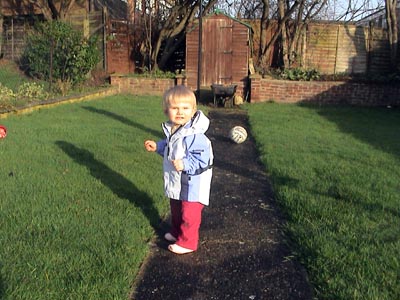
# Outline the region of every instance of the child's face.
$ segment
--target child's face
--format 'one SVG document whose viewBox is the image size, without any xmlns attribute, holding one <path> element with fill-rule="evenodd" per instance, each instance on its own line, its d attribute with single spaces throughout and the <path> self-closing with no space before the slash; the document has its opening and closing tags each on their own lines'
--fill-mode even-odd
<svg viewBox="0 0 400 300">
<path fill-rule="evenodd" d="M 186 101 L 176 101 L 172 100 L 169 104 L 166 113 L 169 119 L 173 124 L 178 125 L 183 125 L 187 123 L 193 116 L 195 112 L 194 106 L 193 103 Z"/>
</svg>

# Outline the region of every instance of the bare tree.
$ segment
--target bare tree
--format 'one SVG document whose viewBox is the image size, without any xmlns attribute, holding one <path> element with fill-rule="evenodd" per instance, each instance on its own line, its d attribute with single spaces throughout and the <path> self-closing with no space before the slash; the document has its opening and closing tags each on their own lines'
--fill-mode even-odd
<svg viewBox="0 0 400 300">
<path fill-rule="evenodd" d="M 262 13 L 262 2 L 258 0 L 219 0 L 215 7 L 222 10 L 226 13 L 234 17 L 246 19 L 253 19 L 260 18 Z"/>
<path fill-rule="evenodd" d="M 173 53 L 181 41 L 182 37 L 175 40 L 185 29 L 190 21 L 194 19 L 195 14 L 197 10 L 197 2 L 193 3 L 184 3 L 184 5 L 178 5 L 174 6 L 170 9 L 168 18 L 165 21 L 159 33 L 158 38 L 154 46 L 154 49 L 151 55 L 151 57 L 155 69 L 162 68 L 165 63 L 168 59 Z M 161 47 L 162 42 L 166 42 L 165 50 L 161 58 L 160 62 L 156 61 Z"/>
<path fill-rule="evenodd" d="M 261 68 L 265 68 L 267 64 L 267 61 L 269 61 L 271 53 L 272 44 L 267 44 L 266 33 L 270 25 L 270 5 L 269 0 L 262 0 L 263 8 L 260 25 L 260 37 L 259 58 L 259 64 Z"/>
<path fill-rule="evenodd" d="M 380 11 L 385 11 L 389 39 L 390 53 L 391 66 L 394 68 L 398 68 L 397 64 L 398 54 L 398 24 L 396 12 L 396 8 L 398 4 L 398 0 L 354 0 L 348 2 L 346 9 L 342 10 L 342 13 L 338 15 L 337 19 L 342 20 L 349 21 L 358 19 L 369 16 L 375 12 Z"/>
<path fill-rule="evenodd" d="M 289 66 L 289 62 L 288 58 L 290 57 L 286 54 L 288 54 L 287 39 L 287 30 L 288 30 L 286 22 L 282 22 L 280 28 L 281 33 L 280 31 L 281 46 L 283 62 L 285 68 Z M 281 20 L 285 17 L 286 6 L 287 8 L 288 4 L 288 3 L 282 0 L 278 0 L 278 19 Z"/>
<path fill-rule="evenodd" d="M 293 66 L 293 64 L 298 63 L 297 59 L 301 51 L 299 50 L 301 47 L 301 38 L 307 25 L 308 25 L 310 21 L 317 19 L 321 11 L 327 3 L 327 0 L 322 0 L 318 1 L 300 1 L 300 5 L 296 11 L 291 25 L 287 31 L 286 29 L 286 33 L 288 42 L 283 44 L 284 50 L 284 67 L 289 68 Z M 287 44 L 287 51 L 285 48 Z M 283 35 L 285 32 L 282 32 Z"/>
<path fill-rule="evenodd" d="M 156 9 L 150 5 L 147 7 L 148 11 L 144 16 L 145 20 L 147 36 L 145 37 L 146 41 L 141 41 L 141 48 L 144 48 L 143 55 L 148 51 L 151 62 L 149 64 L 152 70 L 164 69 L 164 66 L 174 53 L 175 51 L 184 40 L 184 35 L 189 23 L 193 21 L 198 14 L 199 10 L 200 0 L 169 0 L 163 7 L 159 7 Z M 204 15 L 213 7 L 217 0 L 202 0 L 205 5 L 203 9 Z M 164 45 L 162 53 L 160 54 L 161 46 Z"/>
<path fill-rule="evenodd" d="M 282 36 L 282 32 L 285 32 L 286 27 L 286 23 L 292 16 L 295 11 L 298 7 L 302 1 L 295 1 L 290 5 L 290 1 L 284 2 L 284 0 L 278 0 L 278 12 L 277 29 L 272 32 L 271 40 L 267 41 L 265 37 L 270 23 L 269 21 L 270 13 L 270 0 L 262 0 L 263 4 L 263 13 L 261 21 L 261 29 L 260 50 L 259 67 L 264 70 L 269 68 L 269 63 L 273 47 L 277 40 Z"/>
<path fill-rule="evenodd" d="M 1 2 L 0 0 L 0 59 L 1 59 L 3 54 L 2 52 L 3 36 L 3 22 L 4 20 L 2 12 L 3 4 L 2 0 Z"/>
<path fill-rule="evenodd" d="M 74 0 L 63 0 L 59 1 L 53 0 L 29 0 L 29 2 L 39 8 L 43 14 L 44 18 L 47 20 L 64 20 L 70 12 L 72 8 L 75 4 L 78 1 Z"/>
<path fill-rule="evenodd" d="M 334 18 L 329 18 L 337 21 L 345 21 L 345 22 L 358 20 L 368 16 L 375 12 L 384 7 L 384 0 L 352 0 L 348 1 L 332 0 L 328 0 L 328 7 L 330 8 Z"/>
<path fill-rule="evenodd" d="M 327 4 L 327 0 L 277 0 L 275 11 L 270 9 L 275 7 L 271 0 L 262 0 L 263 4 L 263 13 L 261 19 L 261 28 L 260 49 L 258 65 L 261 70 L 265 70 L 269 68 L 269 62 L 271 61 L 272 51 L 275 45 L 279 46 L 278 52 L 283 63 L 282 67 L 289 68 L 293 66 L 297 61 L 300 51 L 302 33 L 309 22 L 319 17 L 321 11 Z M 266 41 L 266 33 L 273 24 L 272 20 L 274 20 L 277 28 L 272 30 L 270 39 Z"/>
<path fill-rule="evenodd" d="M 397 4 L 397 0 L 386 0 L 385 2 L 387 26 L 388 26 L 389 43 L 390 47 L 390 56 L 391 64 L 394 68 L 398 68 L 397 64 L 398 50 L 398 28 L 396 12 Z"/>
</svg>

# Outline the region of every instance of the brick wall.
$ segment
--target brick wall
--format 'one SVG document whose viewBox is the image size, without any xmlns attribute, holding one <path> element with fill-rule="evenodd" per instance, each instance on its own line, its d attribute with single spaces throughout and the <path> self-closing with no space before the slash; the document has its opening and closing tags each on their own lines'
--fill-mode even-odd
<svg viewBox="0 0 400 300">
<path fill-rule="evenodd" d="M 370 106 L 400 106 L 400 86 L 394 84 L 390 85 L 380 84 L 370 84 L 350 82 L 340 82 L 296 81 L 291 81 L 264 79 L 258 75 L 250 76 L 251 88 L 250 102 L 253 103 L 271 101 L 282 103 L 292 103 L 305 102 L 327 104 L 344 104 Z M 162 95 L 168 89 L 178 84 L 186 84 L 186 80 L 182 77 L 174 79 L 142 78 L 122 76 L 115 75 L 110 77 L 111 85 L 117 87 L 120 93 L 129 93 L 139 95 Z"/>
<path fill-rule="evenodd" d="M 143 78 L 139 77 L 129 77 L 125 76 L 111 75 L 110 78 L 110 84 L 117 87 L 120 93 L 129 93 L 137 95 L 163 95 L 166 90 L 178 84 L 184 84 L 183 79 L 179 78 L 175 79 Z"/>
<path fill-rule="evenodd" d="M 344 82 L 290 81 L 264 79 L 257 75 L 251 77 L 251 103 L 270 101 L 282 103 L 312 102 L 328 104 L 345 104 L 370 106 L 393 105 L 400 105 L 400 86 L 392 84 L 371 84 L 351 82 Z"/>
</svg>

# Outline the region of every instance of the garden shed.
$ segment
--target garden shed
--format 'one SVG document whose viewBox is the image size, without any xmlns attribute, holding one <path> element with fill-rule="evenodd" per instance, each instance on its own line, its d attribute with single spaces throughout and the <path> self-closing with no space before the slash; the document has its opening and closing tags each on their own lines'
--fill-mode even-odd
<svg viewBox="0 0 400 300">
<path fill-rule="evenodd" d="M 250 44 L 251 26 L 236 19 L 222 13 L 216 13 L 202 19 L 202 57 L 200 85 L 207 88 L 214 84 L 233 85 L 237 85 L 236 94 L 246 97 L 249 89 L 248 77 L 250 50 Z M 199 33 L 198 21 L 189 28 L 186 38 L 186 81 L 188 86 L 193 89 L 197 89 L 198 65 Z"/>
</svg>

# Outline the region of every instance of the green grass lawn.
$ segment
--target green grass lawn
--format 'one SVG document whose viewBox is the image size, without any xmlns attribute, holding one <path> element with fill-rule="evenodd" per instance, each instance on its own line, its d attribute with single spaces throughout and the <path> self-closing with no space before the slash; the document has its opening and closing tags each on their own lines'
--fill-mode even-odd
<svg viewBox="0 0 400 300">
<path fill-rule="evenodd" d="M 270 176 L 279 203 L 287 218 L 287 232 L 290 236 L 295 254 L 307 268 L 317 299 L 363 299 L 391 300 L 400 298 L 400 111 L 383 108 L 322 107 L 312 106 L 268 104 L 248 104 L 251 128 L 257 142 L 262 160 Z"/>
<path fill-rule="evenodd" d="M 155 227 L 168 210 L 168 203 L 163 196 L 161 166 L 161 157 L 144 151 L 143 142 L 146 138 L 161 138 L 160 124 L 165 118 L 162 112 L 160 97 L 146 97 L 118 96 L 92 101 L 62 105 L 49 109 L 43 109 L 27 115 L 13 116 L 0 120 L 8 129 L 8 136 L 0 142 L 1 165 L 0 170 L 0 299 L 126 299 L 130 291 L 130 286 L 148 250 L 148 241 L 153 236 Z"/>
<path fill-rule="evenodd" d="M 19 66 L 14 62 L 0 60 L 0 112 L 11 110 L 19 107 L 23 107 L 29 104 L 37 103 L 46 98 L 48 94 L 44 89 L 48 90 L 48 86 L 45 82 L 38 80 L 34 80 L 25 75 L 19 68 Z"/>
<path fill-rule="evenodd" d="M 15 299 L 127 299 L 131 285 L 143 260 L 148 252 L 148 244 L 160 219 L 166 215 L 169 206 L 162 192 L 161 158 L 144 150 L 143 143 L 145 138 L 161 139 L 160 123 L 166 119 L 161 111 L 161 97 L 138 97 L 121 95 L 93 101 L 62 105 L 0 120 L 8 129 L 8 136 L 0 142 L 0 299 L 8 300 Z M 252 104 L 245 106 L 249 113 L 252 132 L 256 138 L 261 157 L 271 178 L 277 198 L 287 219 L 287 230 L 295 256 L 306 266 L 317 299 L 372 299 L 387 300 L 400 299 L 399 275 L 400 265 L 400 182 L 400 110 L 362 108 L 326 107 L 268 104 Z"/>
<path fill-rule="evenodd" d="M 59 99 L 61 97 L 66 97 L 81 96 L 88 93 L 101 91 L 107 88 L 108 84 L 99 82 L 97 86 L 94 86 L 89 80 L 83 85 L 72 86 L 64 85 L 58 82 L 50 84 L 48 82 L 27 76 L 20 70 L 18 65 L 14 62 L 0 60 L 0 112 L 4 112 L 22 108 L 28 106 L 32 106 L 37 105 L 44 101 L 50 101 Z M 67 89 L 62 91 L 62 87 Z"/>
<path fill-rule="evenodd" d="M 28 82 L 27 78 L 21 75 L 22 73 L 17 69 L 17 65 L 15 63 L 9 62 L 5 62 L 1 63 L 0 61 L 0 82 L 2 85 L 7 87 L 13 90 L 13 91 L 17 91 L 18 87 L 24 82 Z"/>
</svg>

